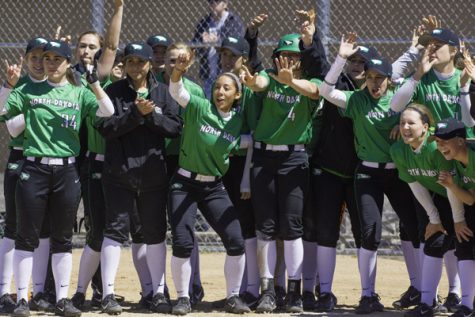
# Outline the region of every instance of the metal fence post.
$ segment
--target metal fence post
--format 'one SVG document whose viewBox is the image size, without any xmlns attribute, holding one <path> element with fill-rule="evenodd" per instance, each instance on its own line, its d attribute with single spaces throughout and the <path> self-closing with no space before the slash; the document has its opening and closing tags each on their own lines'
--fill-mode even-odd
<svg viewBox="0 0 475 317">
<path fill-rule="evenodd" d="M 105 7 L 104 0 L 91 0 L 91 23 L 92 27 L 97 33 L 102 34 L 103 34 L 105 29 L 104 24 Z"/>
<path fill-rule="evenodd" d="M 327 54 L 328 54 L 328 45 L 331 39 L 330 28 L 331 16 L 330 18 L 331 10 L 331 0 L 316 0 L 317 12 L 317 31 L 319 32 L 321 40 Z"/>
</svg>

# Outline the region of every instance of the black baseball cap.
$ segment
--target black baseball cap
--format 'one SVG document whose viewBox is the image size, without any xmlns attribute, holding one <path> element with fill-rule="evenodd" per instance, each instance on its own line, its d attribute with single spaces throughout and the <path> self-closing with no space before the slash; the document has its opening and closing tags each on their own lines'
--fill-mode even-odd
<svg viewBox="0 0 475 317">
<path fill-rule="evenodd" d="M 427 33 L 420 36 L 418 41 L 420 45 L 427 46 L 430 42 L 431 40 L 435 40 L 452 46 L 459 47 L 459 37 L 454 33 L 451 30 L 442 28 L 435 28 L 437 29 L 433 29 L 431 33 Z"/>
<path fill-rule="evenodd" d="M 53 52 L 60 56 L 64 57 L 65 58 L 69 61 L 71 60 L 72 56 L 72 52 L 70 47 L 66 42 L 60 41 L 50 41 L 45 45 L 43 49 L 43 53 L 49 52 Z"/>
<path fill-rule="evenodd" d="M 379 54 L 375 47 L 362 46 L 358 46 L 358 51 L 357 51 L 348 58 L 350 59 L 354 56 L 358 55 L 360 56 L 367 62 L 373 58 L 379 58 Z"/>
<path fill-rule="evenodd" d="M 383 75 L 387 77 L 391 77 L 392 75 L 392 66 L 386 59 L 379 57 L 375 57 L 377 58 L 373 58 L 369 59 L 365 65 L 365 71 L 374 70 Z"/>
<path fill-rule="evenodd" d="M 161 34 L 159 35 L 155 35 L 151 36 L 148 38 L 146 43 L 151 47 L 153 48 L 156 46 L 163 46 L 167 47 L 171 45 L 173 42 L 168 36 Z"/>
<path fill-rule="evenodd" d="M 127 44 L 124 50 L 124 60 L 128 57 L 134 56 L 137 57 L 150 61 L 152 61 L 153 57 L 153 51 L 152 47 L 145 43 L 141 42 L 135 42 Z"/>
<path fill-rule="evenodd" d="M 228 37 L 223 40 L 221 45 L 220 50 L 225 49 L 229 49 L 234 55 L 241 56 L 248 56 L 249 54 L 250 48 L 249 44 L 244 38 L 240 37 Z"/>
<path fill-rule="evenodd" d="M 431 139 L 439 138 L 444 140 L 448 140 L 457 137 L 466 138 L 466 129 L 464 124 L 460 121 L 454 118 L 448 118 L 442 120 L 436 124 L 435 131 Z"/>
<path fill-rule="evenodd" d="M 46 45 L 48 42 L 48 40 L 42 37 L 37 37 L 28 41 L 25 53 L 25 55 L 29 53 L 30 51 L 34 49 L 39 48 L 43 49 Z"/>
</svg>

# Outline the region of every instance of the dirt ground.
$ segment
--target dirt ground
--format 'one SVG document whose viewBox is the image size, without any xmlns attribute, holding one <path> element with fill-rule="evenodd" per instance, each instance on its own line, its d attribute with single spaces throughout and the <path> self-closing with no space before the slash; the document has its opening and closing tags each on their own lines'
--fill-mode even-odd
<svg viewBox="0 0 475 317">
<path fill-rule="evenodd" d="M 338 255 L 333 291 L 338 299 L 338 306 L 336 311 L 329 314 L 307 312 L 299 316 L 354 316 L 353 310 L 358 301 L 360 294 L 359 278 L 356 257 L 349 255 Z M 387 311 L 383 313 L 374 314 L 370 316 L 403 316 L 403 312 L 390 309 L 391 305 L 408 286 L 408 280 L 405 266 L 401 257 L 387 257 L 379 256 L 378 261 L 377 290 Z M 213 309 L 210 302 L 223 298 L 225 294 L 225 285 L 223 271 L 225 253 L 203 253 L 200 259 L 203 284 L 205 291 L 204 301 L 193 311 L 192 316 L 213 316 L 230 315 Z M 147 312 L 135 309 L 135 303 L 137 303 L 140 297 L 139 293 L 140 289 L 138 279 L 132 261 L 130 248 L 123 248 L 122 256 L 116 283 L 116 293 L 125 296 L 124 311 L 121 316 L 139 316 Z M 76 249 L 73 254 L 74 263 L 72 285 L 69 292 L 74 294 L 80 256 L 80 250 Z M 167 272 L 167 280 L 172 297 L 175 298 L 175 293 L 169 267 L 170 262 L 167 258 L 168 267 Z M 440 294 L 445 295 L 447 291 L 447 281 L 444 273 L 439 290 Z M 81 316 L 97 316 L 100 311 L 88 311 Z M 289 316 L 289 314 L 276 313 L 275 316 Z M 248 316 L 259 316 L 256 314 L 248 314 Z M 90 292 L 86 297 L 90 299 Z M 171 255 L 170 249 L 167 256 Z"/>
</svg>

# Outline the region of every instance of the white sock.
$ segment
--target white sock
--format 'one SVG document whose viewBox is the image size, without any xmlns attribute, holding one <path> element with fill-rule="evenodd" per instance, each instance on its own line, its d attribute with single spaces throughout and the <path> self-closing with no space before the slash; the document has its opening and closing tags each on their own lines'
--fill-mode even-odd
<svg viewBox="0 0 475 317">
<path fill-rule="evenodd" d="M 246 272 L 247 280 L 246 291 L 257 297 L 259 296 L 259 289 L 260 285 L 259 272 L 257 260 L 257 238 L 245 239 Z"/>
<path fill-rule="evenodd" d="M 164 293 L 165 278 L 166 258 L 166 241 L 158 244 L 151 244 L 147 245 L 147 255 L 146 257 L 149 271 L 151 275 L 154 295 L 158 293 Z"/>
<path fill-rule="evenodd" d="M 28 300 L 29 296 L 28 292 L 28 288 L 32 272 L 33 262 L 33 252 L 20 250 L 15 249 L 13 259 L 13 269 L 17 291 L 17 303 L 22 299 Z"/>
<path fill-rule="evenodd" d="M 360 248 L 359 259 L 360 276 L 361 284 L 362 291 L 361 296 L 371 296 L 373 291 L 372 278 L 375 275 L 376 267 L 377 251 L 368 250 L 364 248 Z"/>
<path fill-rule="evenodd" d="M 299 238 L 294 240 L 284 240 L 284 250 L 285 262 L 287 270 L 288 280 L 300 280 L 302 275 L 303 251 L 303 245 L 302 240 L 303 239 Z"/>
<path fill-rule="evenodd" d="M 64 253 L 58 253 L 52 254 L 52 258 L 51 262 L 54 279 L 55 283 L 56 295 L 56 302 L 64 298 L 68 298 L 69 286 L 72 268 L 72 253 L 66 252 Z"/>
<path fill-rule="evenodd" d="M 475 278 L 474 280 L 475 272 L 475 260 L 463 260 L 458 262 L 460 277 L 462 294 L 461 299 L 461 304 L 473 310 L 473 301 L 475 294 Z"/>
<path fill-rule="evenodd" d="M 442 272 L 443 261 L 442 258 L 438 258 L 425 255 L 424 258 L 422 268 L 421 298 L 421 302 L 431 306 L 436 295 L 436 290 L 440 280 Z"/>
<path fill-rule="evenodd" d="M 101 255 L 101 272 L 103 288 L 103 300 L 107 295 L 114 294 L 114 287 L 115 279 L 120 261 L 121 251 L 121 243 L 105 237 L 102 244 Z"/>
<path fill-rule="evenodd" d="M 34 250 L 33 255 L 32 286 L 33 284 L 33 295 L 37 294 L 44 291 L 44 287 L 48 266 L 49 257 L 50 251 L 50 241 L 48 237 L 44 239 L 39 239 L 39 246 Z"/>
<path fill-rule="evenodd" d="M 13 263 L 14 249 L 15 241 L 11 239 L 3 237 L 0 241 L 0 297 L 5 294 L 10 293 L 11 285 L 13 274 Z"/>
<path fill-rule="evenodd" d="M 458 261 L 456 256 L 455 255 L 455 250 L 448 250 L 444 255 L 444 260 L 446 272 L 448 280 L 449 288 L 449 293 L 454 293 L 458 295 L 460 297 L 461 294 L 460 289 L 460 279 L 458 269 Z"/>
<path fill-rule="evenodd" d="M 276 240 L 263 240 L 257 239 L 257 257 L 259 269 L 260 277 L 263 278 L 273 278 L 276 266 Z"/>
<path fill-rule="evenodd" d="M 85 294 L 87 290 L 88 286 L 98 267 L 99 267 L 101 254 L 100 252 L 95 251 L 86 244 L 84 248 L 83 252 L 81 256 L 79 268 L 78 279 L 77 292 Z"/>
<path fill-rule="evenodd" d="M 418 258 L 416 259 L 414 251 L 414 248 L 411 241 L 407 241 L 401 240 L 401 248 L 404 258 L 406 267 L 410 281 L 410 285 L 417 288 L 417 281 L 418 269 L 419 271 L 418 265 L 416 261 Z"/>
<path fill-rule="evenodd" d="M 318 246 L 317 255 L 318 253 L 317 262 L 318 272 L 320 280 L 320 293 L 330 293 L 332 289 L 332 285 L 336 263 L 336 248 L 332 248 L 328 247 Z"/>
<path fill-rule="evenodd" d="M 241 286 L 242 278 L 244 272 L 246 260 L 244 254 L 238 256 L 234 256 L 226 255 L 224 267 L 224 271 L 226 283 L 227 295 L 226 293 L 227 298 L 235 295 L 239 295 L 239 291 Z"/>
<path fill-rule="evenodd" d="M 303 291 L 309 292 L 313 293 L 315 288 L 316 282 L 317 262 L 317 242 L 311 242 L 303 240 L 303 246 L 304 254 L 302 268 L 302 283 Z"/>
<path fill-rule="evenodd" d="M 180 258 L 173 256 L 171 258 L 171 268 L 172 278 L 174 282 L 175 288 L 177 292 L 177 297 L 189 297 L 189 282 L 191 275 L 191 265 L 190 258 Z"/>
<path fill-rule="evenodd" d="M 141 243 L 141 244 L 132 243 L 132 257 L 135 268 L 138 275 L 139 279 L 141 285 L 142 293 L 145 296 L 153 291 L 152 282 L 152 278 L 148 266 L 146 256 L 146 245 Z"/>
<path fill-rule="evenodd" d="M 420 260 L 420 248 L 413 248 L 413 254 L 415 262 L 416 266 L 417 264 L 415 276 L 416 278 L 414 287 L 418 290 L 420 291 L 421 287 L 422 262 Z"/>
</svg>

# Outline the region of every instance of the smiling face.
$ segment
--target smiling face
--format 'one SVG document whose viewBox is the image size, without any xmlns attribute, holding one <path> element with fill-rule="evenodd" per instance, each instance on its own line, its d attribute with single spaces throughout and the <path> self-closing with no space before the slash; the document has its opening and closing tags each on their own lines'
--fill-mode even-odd
<svg viewBox="0 0 475 317">
<path fill-rule="evenodd" d="M 409 108 L 402 112 L 400 118 L 400 122 L 399 127 L 401 136 L 404 142 L 405 143 L 410 145 L 414 148 L 418 148 L 423 141 L 429 127 L 429 124 L 424 122 L 423 121 L 420 113 L 413 109 Z"/>
<path fill-rule="evenodd" d="M 42 62 L 43 54 L 43 49 L 41 48 L 36 48 L 27 53 L 26 62 L 28 72 L 30 76 L 37 80 L 43 80 L 45 76 L 45 70 L 43 66 L 43 60 Z"/>
<path fill-rule="evenodd" d="M 366 83 L 368 90 L 370 94 L 373 98 L 378 99 L 382 97 L 386 92 L 388 88 L 388 84 L 389 80 L 388 77 L 385 76 L 378 72 L 374 70 L 371 69 L 366 72 Z"/>
<path fill-rule="evenodd" d="M 157 70 L 163 70 L 165 66 L 165 56 L 167 48 L 167 47 L 160 45 L 155 45 L 157 46 L 153 47 L 153 67 Z"/>
<path fill-rule="evenodd" d="M 131 78 L 133 82 L 138 83 L 143 81 L 147 79 L 147 75 L 150 70 L 151 66 L 150 61 L 135 56 L 131 56 L 126 58 L 125 63 L 125 67 L 124 69 L 126 74 Z"/>
<path fill-rule="evenodd" d="M 241 97 L 241 93 L 237 89 L 236 83 L 233 79 L 226 75 L 220 75 L 214 84 L 213 91 L 213 101 L 216 107 L 223 112 L 229 112 L 233 105 L 235 101 Z"/>
<path fill-rule="evenodd" d="M 453 60 L 455 56 L 456 52 L 456 48 L 444 43 L 436 40 L 432 40 L 429 44 L 430 53 L 429 57 L 430 63 L 431 61 L 436 60 L 435 65 L 434 63 L 435 66 L 440 65 L 446 64 Z"/>
<path fill-rule="evenodd" d="M 43 55 L 43 66 L 45 70 L 45 74 L 47 75 L 49 81 L 56 83 L 60 83 L 66 79 L 66 73 L 70 65 L 67 59 L 53 52 L 45 52 Z"/>
<path fill-rule="evenodd" d="M 441 139 L 436 137 L 436 141 L 438 150 L 440 151 L 446 160 L 451 160 L 456 159 L 457 155 L 458 157 L 465 147 L 465 142 L 463 138 L 457 137 L 452 138 L 448 140 Z"/>
<path fill-rule="evenodd" d="M 94 57 L 97 52 L 101 48 L 100 44 L 100 40 L 98 36 L 94 34 L 84 34 L 78 41 L 76 52 L 76 59 L 80 61 L 85 65 L 92 64 L 94 60 Z"/>
</svg>

